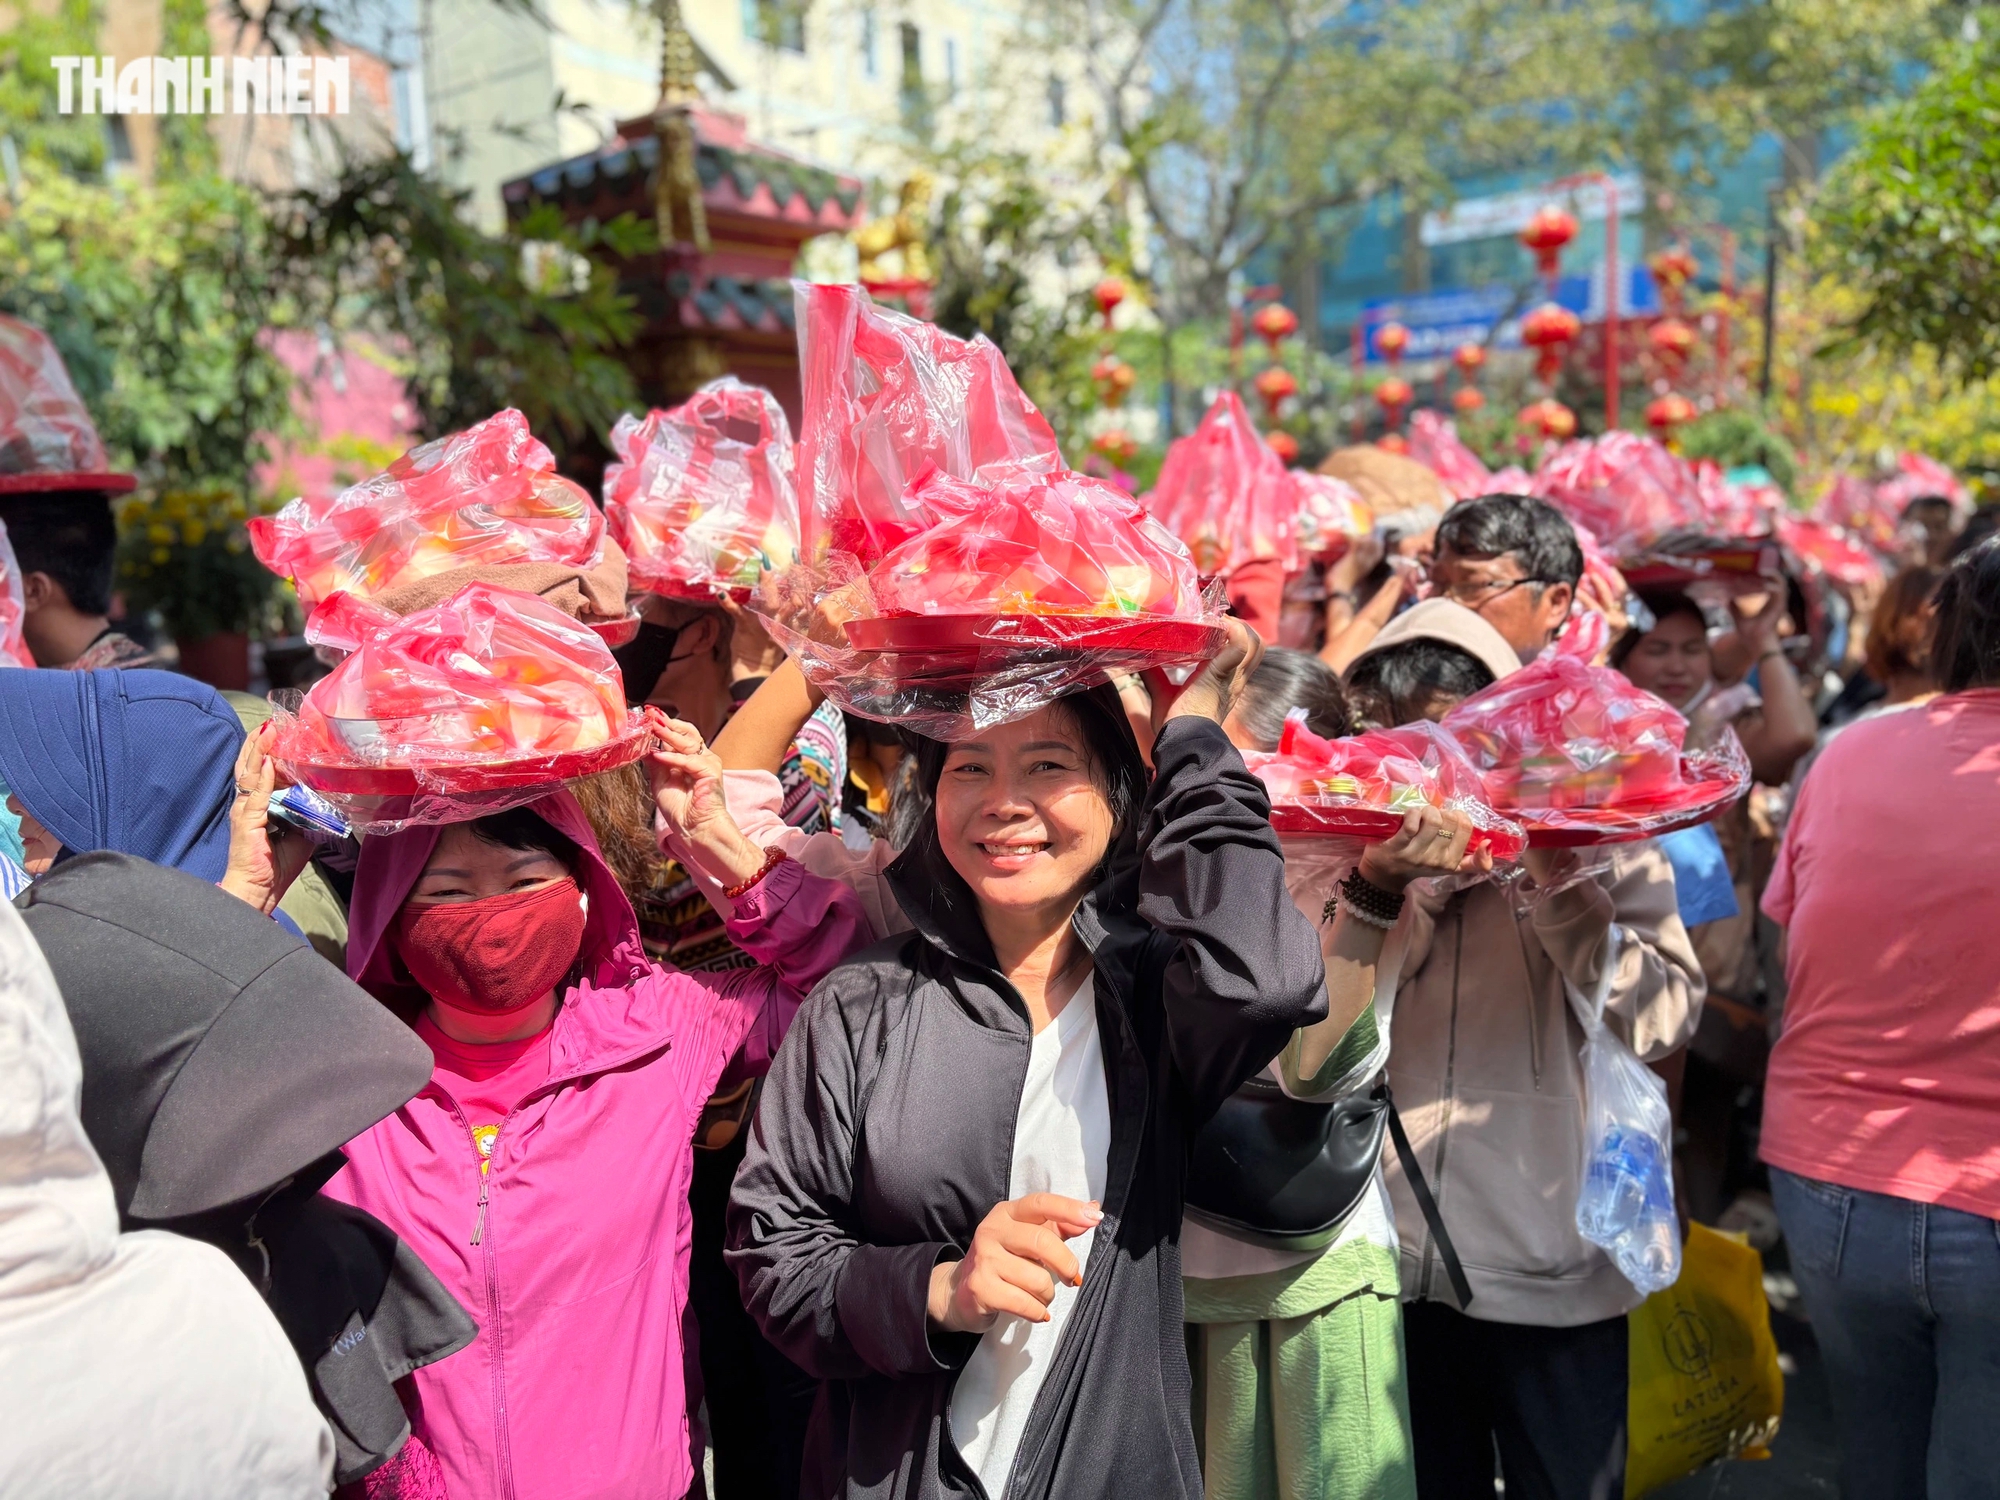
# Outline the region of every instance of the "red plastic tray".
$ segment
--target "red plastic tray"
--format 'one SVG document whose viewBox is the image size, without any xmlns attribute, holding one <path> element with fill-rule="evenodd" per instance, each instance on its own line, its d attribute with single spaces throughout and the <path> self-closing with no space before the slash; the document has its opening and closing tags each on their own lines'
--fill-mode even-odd
<svg viewBox="0 0 2000 1500">
<path fill-rule="evenodd" d="M 420 782 L 416 772 L 407 767 L 319 763 L 293 759 L 287 765 L 297 779 L 315 791 L 336 795 L 373 796 L 413 796 L 421 792 L 458 795 L 559 783 L 619 767 L 641 758 L 653 745 L 650 735 L 628 734 L 586 750 L 478 764 L 440 766 L 426 769 Z"/>
<path fill-rule="evenodd" d="M 1071 615 L 1015 616 L 993 615 L 904 615 L 851 620 L 846 627 L 850 644 L 858 650 L 903 653 L 951 653 L 971 657 L 996 647 L 1069 648 L 1155 654 L 1165 660 L 1203 661 L 1221 649 L 1227 634 L 1220 625 L 1177 619 Z"/>
<path fill-rule="evenodd" d="M 1777 544 L 1768 540 L 1725 542 L 1681 548 L 1669 543 L 1619 567 L 1621 573 L 1633 589 L 1680 589 L 1697 582 L 1716 582 L 1739 591 L 1766 588 L 1782 581 L 1782 560 Z"/>
<path fill-rule="evenodd" d="M 1273 802 L 1271 817 L 1272 828 L 1280 834 L 1355 838 L 1367 843 L 1382 842 L 1395 834 L 1402 827 L 1403 813 L 1362 806 L 1342 808 Z M 1475 828 L 1467 849 L 1491 848 L 1497 860 L 1504 861 L 1519 857 L 1523 845 L 1511 835 L 1491 829 Z"/>
<path fill-rule="evenodd" d="M 616 620 L 591 622 L 589 628 L 596 633 L 608 648 L 615 649 L 628 644 L 636 637 L 641 620 L 636 612 Z"/>
<path fill-rule="evenodd" d="M 1562 826 L 1539 823 L 1536 817 L 1549 815 L 1546 809 L 1503 810 L 1503 814 L 1527 829 L 1529 847 L 1547 848 L 1586 847 L 1632 842 L 1691 827 L 1716 818 L 1741 795 L 1732 786 L 1730 795 L 1719 795 L 1715 800 L 1694 806 L 1677 815 L 1649 808 L 1645 803 L 1587 810 L 1597 816 L 1628 821 L 1592 827 Z M 1570 810 L 1561 816 L 1572 817 L 1585 810 Z M 1645 826 L 1632 826 L 1643 818 Z M 1664 816 L 1667 822 L 1651 821 Z"/>
</svg>

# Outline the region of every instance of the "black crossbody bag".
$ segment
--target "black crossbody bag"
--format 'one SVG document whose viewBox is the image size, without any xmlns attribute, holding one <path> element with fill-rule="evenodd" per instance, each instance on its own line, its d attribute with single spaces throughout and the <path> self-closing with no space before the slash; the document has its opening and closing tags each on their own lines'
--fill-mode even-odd
<svg viewBox="0 0 2000 1500">
<path fill-rule="evenodd" d="M 1277 1250 L 1318 1250 L 1332 1243 L 1369 1189 L 1387 1133 L 1438 1249 L 1461 1310 L 1473 1300 L 1470 1286 L 1400 1120 L 1385 1075 L 1367 1092 L 1324 1103 L 1292 1099 L 1261 1073 L 1240 1087 L 1196 1136 L 1189 1164 L 1186 1217 L 1231 1238 Z"/>
</svg>

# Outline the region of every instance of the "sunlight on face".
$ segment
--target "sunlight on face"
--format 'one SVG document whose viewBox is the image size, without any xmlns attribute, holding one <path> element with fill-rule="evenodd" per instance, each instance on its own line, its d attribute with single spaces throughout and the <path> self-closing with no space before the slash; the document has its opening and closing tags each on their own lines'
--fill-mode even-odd
<svg viewBox="0 0 2000 1500">
<path fill-rule="evenodd" d="M 1622 669 L 1625 676 L 1637 686 L 1680 708 L 1709 681 L 1712 671 L 1710 648 L 1704 623 L 1690 614 L 1677 613 L 1659 622 L 1654 629 L 1641 638 L 1626 657 Z"/>
<path fill-rule="evenodd" d="M 564 862 L 541 850 L 512 850 L 480 839 L 467 823 L 446 826 L 408 900 L 413 904 L 424 905 L 466 901 L 539 887 L 571 876 Z"/>
<path fill-rule="evenodd" d="M 1081 735 L 1065 713 L 1045 708 L 1024 720 L 982 732 L 976 739 L 951 746 L 939 783 L 936 800 L 937 832 L 946 858 L 984 905 L 1025 910 L 1078 900 L 1113 838 L 1113 816 L 1105 790 L 1094 773 Z"/>
<path fill-rule="evenodd" d="M 11 792 L 6 799 L 7 808 L 19 818 L 19 832 L 24 852 L 23 867 L 29 875 L 38 876 L 48 871 L 61 851 L 61 842 L 28 812 Z"/>
</svg>

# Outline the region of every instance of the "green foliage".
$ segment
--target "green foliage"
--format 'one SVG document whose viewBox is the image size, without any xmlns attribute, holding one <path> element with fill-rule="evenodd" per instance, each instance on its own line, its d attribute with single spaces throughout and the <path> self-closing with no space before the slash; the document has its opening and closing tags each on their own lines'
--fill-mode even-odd
<svg viewBox="0 0 2000 1500">
<path fill-rule="evenodd" d="M 2000 374 L 2000 41 L 1990 28 L 1982 38 L 1953 47 L 1907 100 L 1884 107 L 1868 121 L 1854 149 L 1838 166 L 1816 211 L 1821 266 L 1860 293 L 1863 305 L 1826 352 L 1843 353 L 1865 343 L 1895 353 L 1926 347 L 1936 352 L 1948 373 L 1970 384 Z"/>
<path fill-rule="evenodd" d="M 427 437 L 462 428 L 508 406 L 515 407 L 559 454 L 594 441 L 636 397 L 632 375 L 620 355 L 642 326 L 632 298 L 619 290 L 610 260 L 656 248 L 653 226 L 627 215 L 609 223 L 566 227 L 553 207 L 539 207 L 500 236 L 487 235 L 469 220 L 465 193 L 417 170 L 406 155 L 350 163 L 328 191 L 300 193 L 278 205 L 275 254 L 291 318 L 341 331 L 362 329 L 407 353 L 409 387 Z"/>
<path fill-rule="evenodd" d="M 1682 427 L 1676 437 L 1681 454 L 1692 462 L 1708 458 L 1724 469 L 1757 466 L 1767 471 L 1780 488 L 1791 494 L 1797 476 L 1798 462 L 1793 447 L 1756 412 L 1742 407 L 1711 412 Z"/>
<path fill-rule="evenodd" d="M 213 482 L 130 497 L 118 505 L 119 577 L 128 607 L 140 612 L 157 611 L 174 638 L 185 641 L 220 633 L 242 632 L 263 623 L 275 607 L 277 580 L 251 554 L 243 524 L 251 510 L 241 491 L 225 483 Z"/>
<path fill-rule="evenodd" d="M 106 140 L 103 119 L 78 113 L 60 115 L 57 75 L 48 60 L 55 56 L 77 56 L 97 53 L 98 18 L 91 0 L 59 0 L 50 12 L 42 15 L 35 6 L 16 5 L 10 26 L 0 36 L 0 129 L 11 135 L 21 155 L 78 175 L 102 173 L 106 154 Z"/>
</svg>

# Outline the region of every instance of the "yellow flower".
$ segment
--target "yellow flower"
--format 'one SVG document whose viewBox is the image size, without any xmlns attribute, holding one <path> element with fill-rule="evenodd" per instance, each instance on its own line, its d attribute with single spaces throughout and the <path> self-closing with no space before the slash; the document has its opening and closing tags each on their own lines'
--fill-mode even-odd
<svg viewBox="0 0 2000 1500">
<path fill-rule="evenodd" d="M 204 522 L 195 518 L 184 523 L 181 529 L 182 542 L 189 547 L 198 546 L 205 538 L 208 528 Z"/>
<path fill-rule="evenodd" d="M 155 522 L 148 525 L 146 532 L 148 539 L 157 544 L 171 543 L 174 537 L 173 528 L 160 522 Z"/>
<path fill-rule="evenodd" d="M 164 564 L 169 561 L 171 555 L 168 548 L 161 546 L 156 546 L 151 553 L 152 561 L 156 564 Z"/>
</svg>

